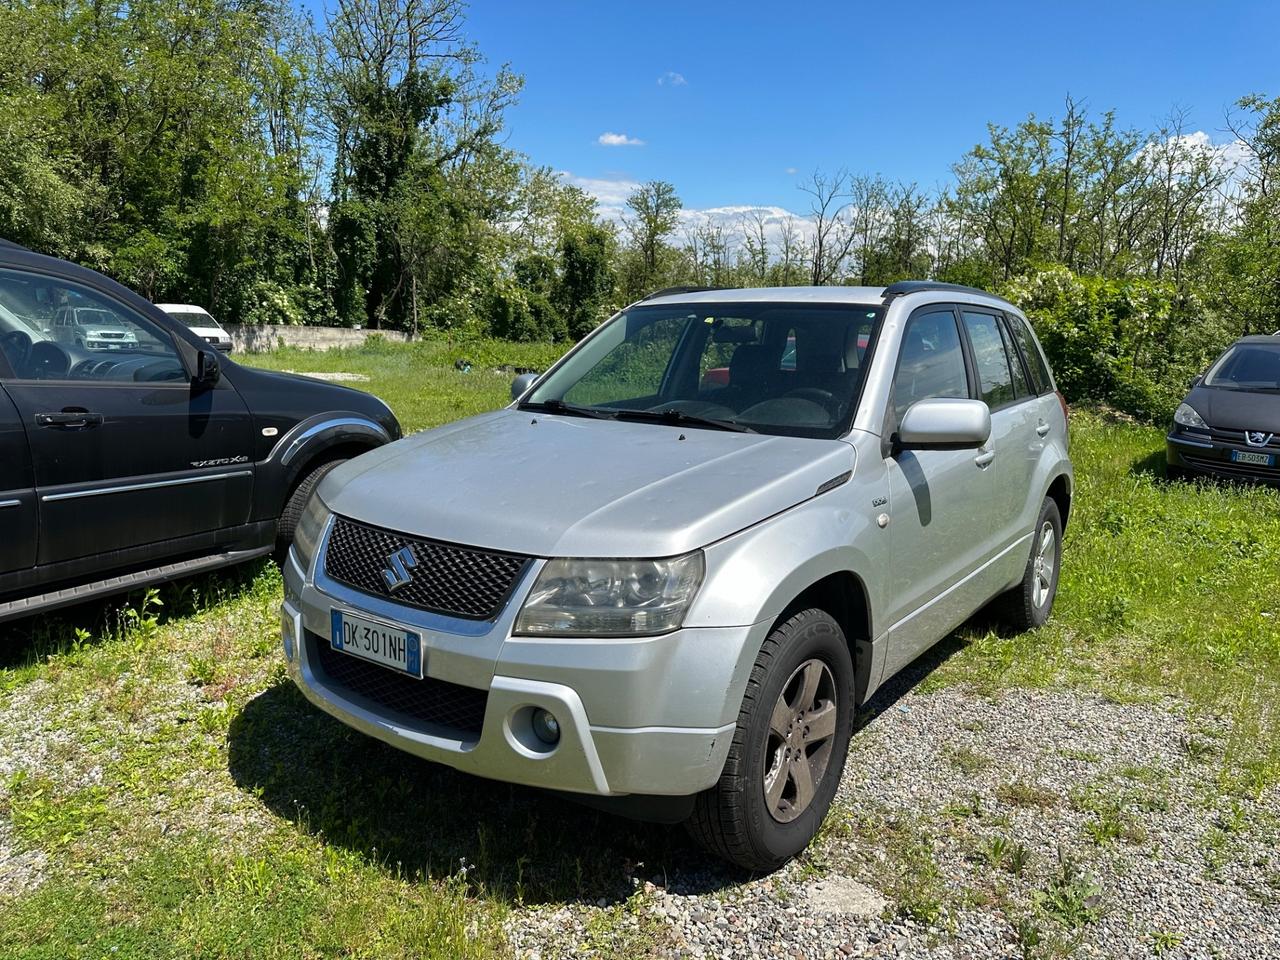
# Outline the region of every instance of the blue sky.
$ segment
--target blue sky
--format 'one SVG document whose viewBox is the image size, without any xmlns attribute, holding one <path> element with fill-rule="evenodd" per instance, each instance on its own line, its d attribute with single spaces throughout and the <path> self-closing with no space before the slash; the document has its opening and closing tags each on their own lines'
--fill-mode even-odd
<svg viewBox="0 0 1280 960">
<path fill-rule="evenodd" d="M 649 178 L 671 180 L 689 209 L 742 204 L 805 208 L 796 181 L 817 166 L 883 174 L 931 186 L 948 180 L 950 164 L 984 136 L 987 121 L 1011 125 L 1031 113 L 1056 117 L 1068 91 L 1096 113 L 1115 107 L 1121 124 L 1150 128 L 1176 106 L 1187 109 L 1190 128 L 1226 141 L 1225 113 L 1237 98 L 1252 91 L 1280 95 L 1280 0 L 1237 2 L 969 2 L 846 3 L 580 2 L 565 0 L 474 0 L 465 30 L 493 65 L 507 62 L 527 80 L 519 105 L 508 115 L 509 145 L 607 195 Z M 643 143 L 608 146 L 598 142 L 603 134 L 618 134 Z"/>
</svg>

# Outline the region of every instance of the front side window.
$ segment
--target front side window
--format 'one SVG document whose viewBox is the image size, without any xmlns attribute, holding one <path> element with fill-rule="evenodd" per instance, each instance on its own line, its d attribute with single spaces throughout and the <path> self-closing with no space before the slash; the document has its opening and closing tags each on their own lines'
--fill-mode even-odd
<svg viewBox="0 0 1280 960">
<path fill-rule="evenodd" d="M 863 361 L 882 310 L 878 306 L 757 303 L 699 303 L 664 306 L 636 306 L 615 318 L 577 349 L 533 391 L 524 406 L 624 420 L 649 420 L 795 436 L 838 437 L 852 419 L 861 385 Z"/>
<path fill-rule="evenodd" d="M 1013 402 L 1016 398 L 1010 361 L 995 315 L 965 311 L 962 315 L 973 353 L 982 399 L 993 410 Z"/>
<path fill-rule="evenodd" d="M 1238 343 L 1229 348 L 1210 369 L 1204 378 L 1204 386 L 1253 391 L 1280 391 L 1280 343 L 1254 343 Z"/>
<path fill-rule="evenodd" d="M 953 311 L 949 307 L 938 310 L 915 313 L 908 321 L 904 331 L 894 386 L 893 403 L 896 419 L 900 422 L 907 409 L 917 401 L 936 398 L 969 398 L 969 386 L 961 342 Z"/>
<path fill-rule="evenodd" d="M 151 382 L 185 382 L 188 378 L 170 334 L 124 306 L 96 292 L 69 281 L 21 271 L 0 269 L 0 345 L 15 379 Z"/>
</svg>

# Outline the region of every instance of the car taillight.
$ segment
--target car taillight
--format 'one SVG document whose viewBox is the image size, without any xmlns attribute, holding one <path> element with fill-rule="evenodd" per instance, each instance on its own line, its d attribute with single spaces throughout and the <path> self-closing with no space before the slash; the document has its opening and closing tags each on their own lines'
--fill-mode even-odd
<svg viewBox="0 0 1280 960">
<path fill-rule="evenodd" d="M 1064 420 L 1069 420 L 1069 412 L 1070 414 L 1069 406 L 1063 395 L 1059 390 L 1055 393 L 1061 406 L 1064 417 Z"/>
</svg>

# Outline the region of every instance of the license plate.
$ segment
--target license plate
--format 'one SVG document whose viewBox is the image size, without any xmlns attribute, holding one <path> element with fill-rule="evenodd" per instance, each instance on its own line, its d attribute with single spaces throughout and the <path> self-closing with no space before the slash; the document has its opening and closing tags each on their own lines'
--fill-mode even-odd
<svg viewBox="0 0 1280 960">
<path fill-rule="evenodd" d="M 423 676 L 421 639 L 419 634 L 351 613 L 335 609 L 331 613 L 331 648 L 336 650 L 418 678 Z"/>
<path fill-rule="evenodd" d="M 1275 456 L 1270 454 L 1245 451 L 1233 450 L 1231 457 L 1233 462 L 1245 464 L 1267 466 L 1273 466 L 1275 462 Z"/>
</svg>

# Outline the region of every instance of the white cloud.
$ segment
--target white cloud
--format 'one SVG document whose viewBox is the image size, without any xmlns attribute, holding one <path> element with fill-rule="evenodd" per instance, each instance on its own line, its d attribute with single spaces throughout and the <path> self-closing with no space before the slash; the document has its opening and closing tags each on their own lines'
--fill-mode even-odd
<svg viewBox="0 0 1280 960">
<path fill-rule="evenodd" d="M 681 73 L 674 71 L 668 71 L 658 77 L 657 82 L 658 86 L 683 86 L 687 85 L 687 80 Z"/>
<path fill-rule="evenodd" d="M 601 213 L 606 219 L 617 220 L 625 207 L 626 199 L 641 185 L 638 181 L 622 178 L 615 179 L 582 177 L 562 170 L 559 175 L 566 184 L 577 187 L 596 199 L 599 204 Z"/>
<path fill-rule="evenodd" d="M 795 167 L 787 167 L 784 172 L 789 175 L 794 175 L 798 173 L 798 169 Z"/>
<path fill-rule="evenodd" d="M 630 137 L 624 133 L 604 132 L 598 137 L 597 141 L 600 145 L 613 147 L 614 146 L 640 146 L 644 145 L 644 141 L 638 138 Z"/>
<path fill-rule="evenodd" d="M 766 237 L 775 245 L 781 236 L 788 218 L 799 235 L 808 240 L 813 231 L 812 224 L 801 215 L 777 206 L 749 205 L 733 205 L 707 208 L 684 208 L 679 213 L 679 225 L 672 242 L 682 244 L 687 233 L 704 226 L 721 227 L 732 244 L 740 243 L 747 233 L 747 225 L 754 232 L 754 221 L 757 217 L 762 220 Z M 596 199 L 600 217 L 621 226 L 627 213 L 626 200 L 642 183 L 625 177 L 611 178 L 592 178 L 575 175 L 567 171 L 560 171 L 559 175 L 566 184 L 578 187 Z"/>
</svg>

